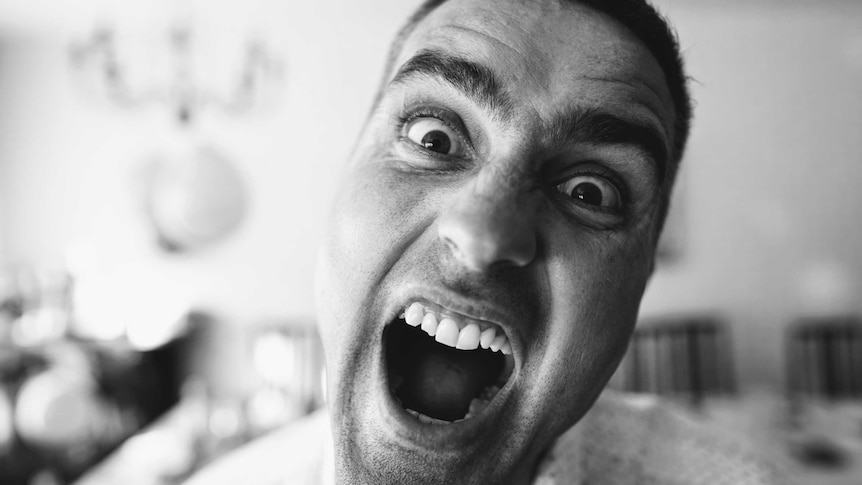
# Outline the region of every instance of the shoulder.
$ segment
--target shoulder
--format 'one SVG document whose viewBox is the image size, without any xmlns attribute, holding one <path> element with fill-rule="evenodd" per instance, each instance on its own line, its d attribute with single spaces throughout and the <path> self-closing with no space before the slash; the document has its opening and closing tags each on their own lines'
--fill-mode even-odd
<svg viewBox="0 0 862 485">
<path fill-rule="evenodd" d="M 240 483 L 247 485 L 277 485 L 288 484 L 317 485 L 323 480 L 322 474 L 329 444 L 331 440 L 328 416 L 325 410 L 319 410 L 314 413 L 289 424 L 236 450 L 208 465 L 191 477 L 184 485 L 232 485 Z"/>
<path fill-rule="evenodd" d="M 742 485 L 766 485 L 784 483 L 776 468 L 763 459 L 743 440 L 707 423 L 696 420 L 686 410 L 671 403 L 651 397 L 606 391 L 582 420 L 559 438 L 548 452 L 540 470 L 538 484 L 573 483 L 703 485 L 730 483 Z"/>
</svg>

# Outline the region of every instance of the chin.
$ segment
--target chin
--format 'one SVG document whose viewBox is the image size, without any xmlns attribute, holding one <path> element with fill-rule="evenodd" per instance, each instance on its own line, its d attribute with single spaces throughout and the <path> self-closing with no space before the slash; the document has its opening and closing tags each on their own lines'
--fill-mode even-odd
<svg viewBox="0 0 862 485">
<path fill-rule="evenodd" d="M 336 450 L 336 466 L 341 483 L 419 483 L 476 484 L 513 483 L 511 478 L 528 472 L 536 457 L 536 441 L 550 441 L 536 436 L 535 415 L 528 400 L 522 397 L 529 385 L 522 381 L 524 341 L 513 324 L 520 315 L 507 314 L 495 306 L 425 284 L 399 284 L 400 291 L 381 291 L 374 301 L 357 307 L 368 309 L 353 318 L 363 325 L 341 325 L 324 339 L 339 342 L 330 352 L 330 402 Z"/>
</svg>

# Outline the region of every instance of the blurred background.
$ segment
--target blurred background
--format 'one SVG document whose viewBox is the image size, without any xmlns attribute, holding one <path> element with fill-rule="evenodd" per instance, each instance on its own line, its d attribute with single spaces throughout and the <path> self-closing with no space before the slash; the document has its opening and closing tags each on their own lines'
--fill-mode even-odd
<svg viewBox="0 0 862 485">
<path fill-rule="evenodd" d="M 341 164 L 345 162 L 379 80 L 389 40 L 418 2 L 398 0 L 307 2 L 284 0 L 80 0 L 76 2 L 0 0 L 0 484 L 176 483 L 213 458 L 322 405 L 322 360 L 315 330 L 312 285 L 314 255 Z M 696 104 L 693 129 L 656 272 L 645 294 L 636 337 L 611 386 L 624 390 L 662 395 L 681 402 L 694 416 L 740 432 L 795 472 L 803 483 L 861 483 L 862 474 L 862 150 L 862 4 L 853 0 L 675 0 L 655 2 L 677 26 Z M 165 472 L 109 481 L 120 471 L 151 467 L 160 462 Z"/>
</svg>

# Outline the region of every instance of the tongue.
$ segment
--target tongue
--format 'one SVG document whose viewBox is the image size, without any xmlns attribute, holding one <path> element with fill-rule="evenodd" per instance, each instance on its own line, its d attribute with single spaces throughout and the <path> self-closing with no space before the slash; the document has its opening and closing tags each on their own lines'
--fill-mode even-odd
<svg viewBox="0 0 862 485">
<path fill-rule="evenodd" d="M 470 403 L 500 372 L 496 365 L 489 365 L 489 358 L 481 351 L 460 351 L 424 339 L 422 343 L 411 353 L 415 356 L 402 372 L 404 380 L 398 394 L 404 406 L 431 417 L 451 421 L 463 418 L 468 412 Z"/>
</svg>

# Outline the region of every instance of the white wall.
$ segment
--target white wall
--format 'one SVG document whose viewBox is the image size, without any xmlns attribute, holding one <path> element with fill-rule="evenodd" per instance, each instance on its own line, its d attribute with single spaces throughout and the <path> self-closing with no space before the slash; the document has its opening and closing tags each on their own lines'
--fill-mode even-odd
<svg viewBox="0 0 862 485">
<path fill-rule="evenodd" d="M 155 22 L 178 13 L 175 1 L 77 2 L 74 8 L 60 2 L 0 0 L 0 127 L 0 263 L 32 262 L 56 266 L 66 264 L 69 247 L 90 248 L 73 254 L 73 262 L 95 275 L 141 294 L 168 287 L 244 321 L 275 315 L 306 316 L 313 312 L 310 283 L 314 253 L 326 202 L 334 189 L 338 165 L 345 159 L 372 97 L 388 40 L 415 3 L 396 0 L 307 2 L 270 0 L 226 0 L 184 3 L 219 45 L 230 46 L 238 31 L 253 28 L 267 33 L 287 59 L 286 91 L 275 106 L 253 116 L 234 119 L 206 112 L 189 139 L 209 141 L 236 158 L 254 195 L 249 216 L 238 235 L 217 246 L 185 257 L 160 254 L 152 245 L 134 197 L 136 169 L 149 154 L 178 140 L 173 124 L 164 110 L 121 111 L 83 94 L 65 60 L 68 42 L 102 19 L 114 19 L 145 38 Z M 658 269 L 643 304 L 645 314 L 716 311 L 731 323 L 743 386 L 778 386 L 782 378 L 781 346 L 784 327 L 801 314 L 829 309 L 860 312 L 862 265 L 862 203 L 857 188 L 862 179 L 862 31 L 862 4 L 836 1 L 758 2 L 659 2 L 677 24 L 694 83 L 696 118 L 683 176 L 687 178 L 677 203 L 684 206 L 684 245 L 681 258 Z"/>
<path fill-rule="evenodd" d="M 813 1 L 789 4 L 777 2 L 718 4 L 672 2 L 667 9 L 677 24 L 690 71 L 697 105 L 690 147 L 685 160 L 686 191 L 678 194 L 678 204 L 685 204 L 686 247 L 680 260 L 659 270 L 644 299 L 645 314 L 710 310 L 722 315 L 730 322 L 743 386 L 778 386 L 783 378 L 782 347 L 785 327 L 803 314 L 862 312 L 862 196 L 859 191 L 862 171 L 862 3 Z"/>
<path fill-rule="evenodd" d="M 0 0 L 0 40 L 8 53 L 0 70 L 3 126 L 9 128 L 0 141 L 0 235 L 5 237 L 0 263 L 31 263 L 60 268 L 71 256 L 74 264 L 104 281 L 112 279 L 142 293 L 167 283 L 196 301 L 247 321 L 274 315 L 310 315 L 313 311 L 310 281 L 316 243 L 326 203 L 335 186 L 336 169 L 345 158 L 368 109 L 389 39 L 411 6 L 408 1 L 376 1 L 373 15 L 363 4 L 344 0 L 328 2 L 297 2 L 272 0 L 185 2 L 180 9 L 171 1 L 99 2 L 21 2 Z M 120 48 L 140 57 L 128 61 L 133 73 L 146 78 L 152 57 L 166 20 L 183 14 L 192 11 L 202 41 L 210 43 L 202 61 L 225 74 L 222 58 L 230 59 L 247 31 L 262 32 L 287 62 L 284 90 L 272 106 L 250 116 L 231 118 L 214 111 L 204 112 L 191 133 L 179 135 L 167 109 L 121 110 L 101 101 L 68 66 L 69 43 L 85 38 L 90 28 L 106 21 L 121 26 Z M 248 216 L 239 233 L 218 245 L 187 256 L 163 255 L 154 248 L 136 196 L 141 166 L 149 157 L 174 145 L 198 142 L 211 144 L 235 158 L 253 195 Z"/>
</svg>

